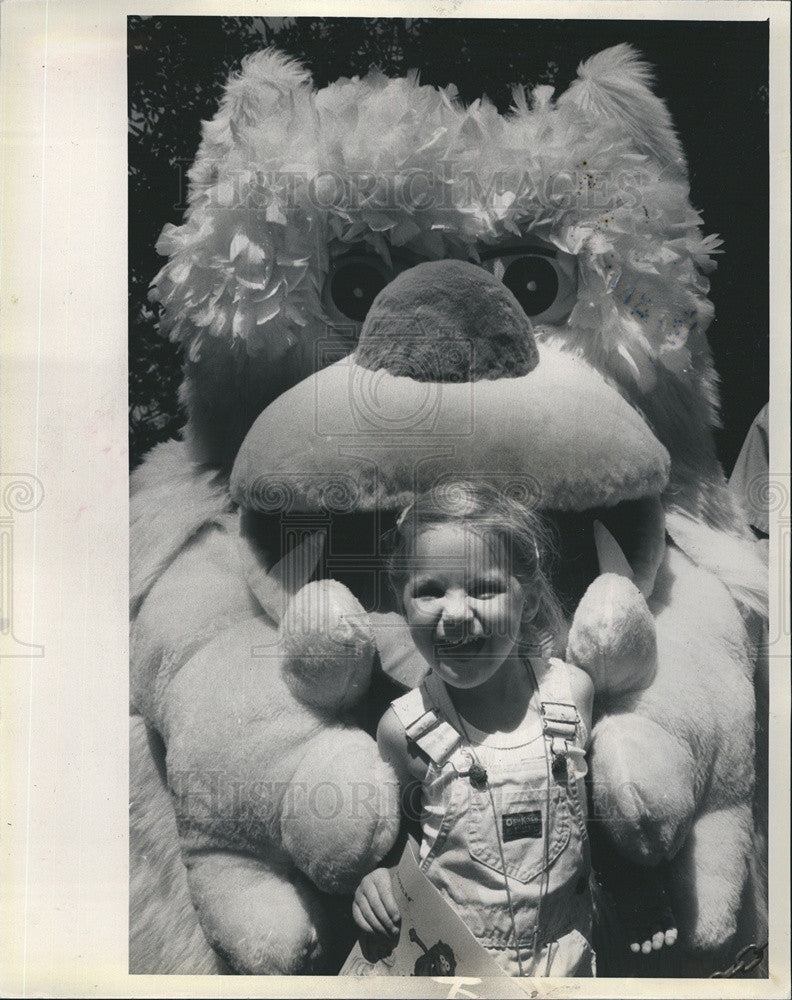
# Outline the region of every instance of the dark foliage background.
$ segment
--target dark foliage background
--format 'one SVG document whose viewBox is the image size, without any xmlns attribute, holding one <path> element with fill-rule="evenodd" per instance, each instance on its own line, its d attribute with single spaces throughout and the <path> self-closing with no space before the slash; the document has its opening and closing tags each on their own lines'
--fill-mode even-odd
<svg viewBox="0 0 792 1000">
<path fill-rule="evenodd" d="M 724 427 L 717 440 L 723 465 L 729 472 L 753 417 L 768 398 L 769 365 L 768 302 L 768 26 L 766 22 L 670 22 L 573 20 L 290 18 L 132 17 L 128 19 L 129 161 L 129 365 L 130 460 L 133 467 L 151 446 L 176 434 L 184 421 L 177 400 L 181 364 L 177 349 L 157 333 L 157 315 L 147 300 L 147 286 L 164 261 L 153 250 L 163 224 L 182 220 L 186 174 L 200 140 L 200 121 L 214 115 L 226 76 L 246 54 L 272 42 L 303 61 L 320 87 L 340 76 L 362 75 L 375 63 L 391 76 L 418 66 L 423 82 L 439 85 L 454 82 L 466 103 L 486 92 L 502 113 L 509 106 L 511 84 L 552 83 L 561 91 L 570 83 L 580 60 L 622 40 L 635 43 L 657 70 L 657 91 L 666 98 L 689 159 L 693 205 L 703 211 L 706 231 L 720 233 L 726 245 L 711 283 L 717 318 L 708 334 L 721 377 Z"/>
</svg>

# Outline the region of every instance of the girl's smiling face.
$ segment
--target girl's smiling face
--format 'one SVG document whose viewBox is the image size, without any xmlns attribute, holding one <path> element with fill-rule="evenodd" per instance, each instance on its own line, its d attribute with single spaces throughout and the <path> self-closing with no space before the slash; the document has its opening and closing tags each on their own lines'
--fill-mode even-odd
<svg viewBox="0 0 792 1000">
<path fill-rule="evenodd" d="M 515 647 L 523 620 L 536 610 L 537 598 L 525 590 L 510 568 L 507 555 L 499 544 L 492 543 L 472 529 L 456 522 L 426 526 L 416 537 L 410 565 L 411 570 L 402 595 L 406 616 L 416 647 L 441 678 L 455 688 L 473 688 L 488 680 L 496 673 Z"/>
</svg>

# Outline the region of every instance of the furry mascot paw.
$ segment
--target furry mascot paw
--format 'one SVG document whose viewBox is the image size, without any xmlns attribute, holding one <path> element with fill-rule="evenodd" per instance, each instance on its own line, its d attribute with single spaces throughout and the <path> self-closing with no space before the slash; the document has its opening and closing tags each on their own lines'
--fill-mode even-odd
<svg viewBox="0 0 792 1000">
<path fill-rule="evenodd" d="M 373 632 L 365 610 L 347 588 L 333 580 L 323 580 L 308 584 L 299 590 L 289 603 L 281 625 L 281 642 L 283 649 L 283 673 L 287 683 L 295 697 L 314 708 L 333 714 L 340 714 L 353 706 L 368 690 L 371 678 L 371 668 L 375 647 Z"/>
<path fill-rule="evenodd" d="M 301 745 L 303 756 L 292 782 L 306 800 L 303 805 L 281 813 L 281 841 L 294 862 L 323 891 L 336 894 L 353 892 L 363 875 L 372 870 L 392 846 L 400 825 L 395 779 L 388 767 L 372 755 L 371 741 L 361 732 L 347 728 L 340 740 L 333 727 Z M 296 700 L 333 718 L 349 710 L 368 692 L 375 646 L 373 632 L 363 608 L 346 587 L 334 581 L 325 580 L 307 584 L 290 600 L 281 624 L 282 676 Z"/>
<path fill-rule="evenodd" d="M 485 99 L 463 108 L 452 86 L 441 90 L 376 72 L 315 90 L 305 69 L 272 48 L 251 56 L 229 82 L 216 117 L 205 124 L 183 226 L 166 225 L 157 248 L 170 258 L 152 284 L 167 333 L 184 347 L 185 440 L 157 446 L 131 478 L 132 831 L 131 972 L 301 972 L 340 967 L 332 899 L 386 853 L 396 834 L 397 804 L 377 797 L 389 784 L 372 739 L 352 722 L 349 708 L 372 705 L 374 646 L 385 671 L 408 685 L 419 680 L 397 639 L 399 618 L 380 602 L 377 526 L 443 476 L 485 476 L 516 490 L 558 524 L 562 547 L 560 593 L 574 610 L 569 652 L 598 678 L 591 755 L 593 810 L 613 850 L 647 865 L 667 860 L 681 936 L 670 965 L 653 973 L 705 975 L 722 960 L 716 949 L 748 942 L 740 900 L 762 896 L 748 881 L 753 831 L 753 654 L 741 609 L 766 614 L 766 569 L 752 553 L 714 451 L 718 391 L 705 333 L 713 314 L 706 277 L 718 245 L 690 203 L 685 159 L 665 105 L 650 90 L 651 72 L 631 47 L 622 44 L 588 59 L 565 94 L 516 88 L 512 110 L 503 116 Z M 317 563 L 317 542 L 288 542 L 291 518 L 298 536 L 329 532 L 331 545 Z M 631 178 L 630 199 L 607 198 L 612 178 Z M 610 974 L 639 974 L 599 955 Z"/>
<path fill-rule="evenodd" d="M 576 610 L 570 630 L 567 645 L 567 659 L 588 673 L 594 685 L 596 699 L 609 698 L 647 687 L 652 683 L 657 670 L 657 640 L 654 620 L 643 596 L 631 580 L 616 573 L 606 573 L 596 578 L 588 588 Z"/>
</svg>

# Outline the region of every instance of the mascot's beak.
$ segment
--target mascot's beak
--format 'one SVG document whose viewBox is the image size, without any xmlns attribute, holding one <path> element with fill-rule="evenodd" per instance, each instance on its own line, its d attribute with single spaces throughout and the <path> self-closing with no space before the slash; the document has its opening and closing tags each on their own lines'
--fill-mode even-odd
<svg viewBox="0 0 792 1000">
<path fill-rule="evenodd" d="M 448 478 L 484 477 L 548 511 L 593 511 L 617 540 L 642 586 L 650 586 L 656 571 L 658 523 L 653 500 L 667 485 L 670 457 L 640 414 L 584 359 L 555 347 L 535 344 L 531 324 L 512 292 L 486 270 L 460 260 L 424 263 L 402 273 L 376 297 L 362 330 L 358 348 L 352 355 L 315 373 L 276 399 L 254 422 L 237 456 L 231 476 L 231 496 L 244 510 L 272 511 L 272 497 L 280 497 L 292 512 L 326 513 L 401 509 L 420 493 Z M 623 538 L 608 521 L 607 510 L 625 502 L 637 502 L 635 539 Z"/>
<path fill-rule="evenodd" d="M 499 279 L 483 268 L 464 261 L 449 259 L 422 263 L 403 272 L 383 289 L 374 300 L 363 324 L 354 357 L 357 364 L 370 371 L 384 370 L 395 376 L 405 376 L 422 383 L 473 382 L 484 379 L 493 380 L 527 375 L 539 364 L 539 357 L 530 320 L 514 295 Z"/>
</svg>

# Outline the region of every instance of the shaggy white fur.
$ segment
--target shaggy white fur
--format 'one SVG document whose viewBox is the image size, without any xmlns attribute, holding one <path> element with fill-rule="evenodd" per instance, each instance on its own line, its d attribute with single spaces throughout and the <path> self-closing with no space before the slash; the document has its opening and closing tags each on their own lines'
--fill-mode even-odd
<svg viewBox="0 0 792 1000">
<path fill-rule="evenodd" d="M 358 700 L 368 687 L 374 646 L 370 632 L 352 627 L 364 612 L 348 591 L 330 583 L 314 611 L 328 610 L 342 625 L 329 634 L 334 653 L 294 665 L 296 648 L 306 651 L 299 591 L 287 609 L 280 635 L 249 587 L 237 514 L 222 513 L 204 497 L 206 521 L 196 530 L 195 506 L 171 512 L 176 536 L 185 539 L 177 551 L 162 538 L 163 571 L 147 592 L 133 621 L 131 695 L 133 706 L 162 737 L 166 755 L 156 768 L 157 739 L 146 741 L 140 716 L 133 716 L 133 769 L 131 777 L 134 870 L 131 965 L 148 971 L 167 951 L 167 965 L 181 970 L 214 971 L 206 940 L 237 970 L 264 973 L 323 970 L 335 931 L 314 885 L 330 893 L 350 892 L 365 872 L 390 849 L 398 828 L 396 801 L 385 801 L 396 780 L 379 760 L 374 741 L 362 731 L 334 720 L 326 713 Z M 152 480 L 140 476 L 132 502 L 136 522 L 161 504 L 165 461 L 160 453 Z M 191 464 L 183 445 L 166 450 L 176 485 Z M 322 691 L 326 696 L 316 710 L 293 695 L 307 685 L 311 703 Z M 187 886 L 203 933 L 197 931 L 195 912 L 184 903 Z M 343 798 L 335 822 L 333 789 Z M 151 951 L 157 932 L 164 934 L 161 945 Z M 332 687 L 325 691 L 322 678 L 329 673 Z M 329 654 L 327 633 L 320 653 Z M 181 862 L 174 839 L 178 828 Z"/>
<path fill-rule="evenodd" d="M 209 946 L 200 926 L 189 890 L 186 869 L 180 852 L 174 813 L 164 776 L 164 749 L 159 744 L 159 738 L 148 730 L 142 716 L 134 714 L 130 718 L 130 829 L 130 925 L 133 932 L 129 960 L 129 974 L 210 974 L 230 971 L 218 954 Z"/>
</svg>

